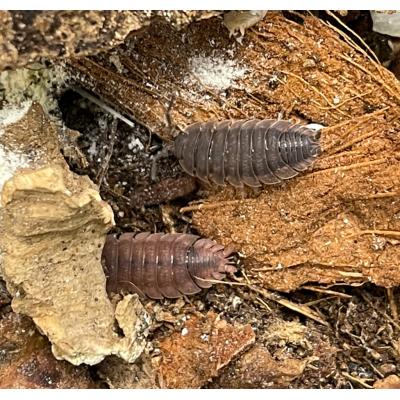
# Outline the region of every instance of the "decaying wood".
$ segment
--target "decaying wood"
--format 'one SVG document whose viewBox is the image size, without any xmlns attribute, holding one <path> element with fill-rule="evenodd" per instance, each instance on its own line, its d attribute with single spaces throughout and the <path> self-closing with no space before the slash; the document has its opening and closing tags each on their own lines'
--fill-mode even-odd
<svg viewBox="0 0 400 400">
<path fill-rule="evenodd" d="M 17 68 L 44 58 L 53 59 L 96 54 L 109 49 L 123 42 L 128 34 L 148 25 L 155 18 L 161 18 L 176 29 L 187 24 L 192 21 L 220 14 L 217 12 L 195 11 L 151 11 L 147 12 L 135 11 L 128 11 L 68 10 L 60 11 L 37 10 L 5 11 L 0 11 L 0 71 L 9 68 Z"/>
<path fill-rule="evenodd" d="M 69 64 L 79 82 L 129 117 L 142 122 L 154 132 L 169 140 L 172 136 L 168 120 L 181 129 L 193 123 L 207 120 L 283 118 L 298 122 L 320 123 L 326 127 L 321 130 L 321 145 L 325 154 L 315 162 L 312 172 L 255 193 L 249 190 L 239 193 L 230 188 L 218 189 L 210 187 L 203 206 L 195 206 L 193 221 L 199 232 L 226 245 L 233 242 L 243 255 L 246 272 L 252 281 L 266 288 L 289 291 L 309 282 L 363 282 L 369 280 L 389 288 L 400 283 L 400 271 L 398 266 L 400 221 L 400 162 L 400 86 L 395 76 L 376 62 L 367 50 L 357 46 L 347 34 L 314 17 L 295 14 L 292 18 L 284 17 L 281 13 L 269 12 L 261 22 L 246 31 L 242 44 L 231 38 L 219 19 L 196 22 L 185 30 L 177 32 L 161 21 L 120 47 L 121 60 L 127 71 L 122 77 L 104 55 L 96 58 L 74 60 Z M 166 111 L 173 97 L 175 101 L 167 119 Z"/>
</svg>

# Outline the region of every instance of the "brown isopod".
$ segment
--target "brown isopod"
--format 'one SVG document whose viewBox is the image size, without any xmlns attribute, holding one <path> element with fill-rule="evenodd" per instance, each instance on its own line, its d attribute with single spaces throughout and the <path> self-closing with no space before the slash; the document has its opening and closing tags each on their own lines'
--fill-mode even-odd
<svg viewBox="0 0 400 400">
<path fill-rule="evenodd" d="M 107 293 L 116 293 L 122 290 L 148 296 L 153 299 L 175 298 L 200 292 L 202 288 L 209 288 L 212 284 L 209 280 L 220 280 L 224 278 L 226 273 L 232 273 L 236 271 L 230 257 L 234 250 L 229 250 L 209 239 L 205 239 L 195 235 L 180 233 L 173 234 L 153 233 L 124 233 L 117 239 L 115 235 L 108 235 L 102 254 L 102 259 L 105 272 L 107 276 Z"/>
<path fill-rule="evenodd" d="M 241 187 L 245 185 L 252 187 L 258 187 L 264 184 L 275 184 L 295 176 L 309 167 L 313 161 L 321 152 L 319 141 L 319 133 L 305 126 L 281 120 L 264 120 L 253 119 L 249 120 L 236 120 L 212 121 L 192 124 L 176 137 L 174 144 L 175 154 L 184 170 L 189 174 L 207 182 L 211 181 L 218 185 L 222 185 L 227 182 L 234 186 Z"/>
</svg>

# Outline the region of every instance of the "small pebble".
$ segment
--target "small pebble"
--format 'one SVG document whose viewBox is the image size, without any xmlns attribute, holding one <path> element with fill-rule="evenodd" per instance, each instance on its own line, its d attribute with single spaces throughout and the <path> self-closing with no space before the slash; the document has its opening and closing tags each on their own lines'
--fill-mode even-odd
<svg viewBox="0 0 400 400">
<path fill-rule="evenodd" d="M 181 332 L 182 337 L 183 336 L 186 336 L 188 333 L 188 329 L 187 328 L 183 328 Z"/>
</svg>

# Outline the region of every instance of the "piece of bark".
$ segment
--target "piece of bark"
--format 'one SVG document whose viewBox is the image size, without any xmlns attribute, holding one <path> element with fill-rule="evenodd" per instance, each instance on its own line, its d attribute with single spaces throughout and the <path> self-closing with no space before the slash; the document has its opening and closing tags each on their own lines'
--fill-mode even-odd
<svg viewBox="0 0 400 400">
<path fill-rule="evenodd" d="M 0 11 L 0 71 L 9 68 L 16 68 L 37 61 L 41 58 L 52 59 L 96 54 L 111 48 L 123 42 L 128 34 L 148 25 L 153 17 L 159 17 L 176 28 L 180 27 L 194 20 L 211 17 L 219 12 L 193 11 L 124 11 L 77 10 L 59 11 L 38 10 L 34 11 L 20 10 L 22 11 Z"/>
<path fill-rule="evenodd" d="M 160 341 L 161 359 L 159 370 L 159 376 L 160 386 L 166 388 L 199 388 L 218 375 L 220 369 L 227 365 L 237 355 L 255 341 L 255 335 L 250 325 L 231 325 L 221 319 L 214 313 L 210 312 L 205 316 L 198 314 L 190 315 L 187 320 L 181 332 L 176 332 Z"/>
<path fill-rule="evenodd" d="M 400 389 L 400 377 L 396 375 L 390 375 L 385 378 L 376 381 L 373 386 L 376 389 Z"/>
<path fill-rule="evenodd" d="M 293 290 L 308 282 L 318 282 L 322 283 L 371 281 L 379 285 L 390 287 L 400 284 L 400 269 L 397 262 L 400 249 L 400 202 L 398 196 L 400 189 L 399 133 L 400 129 L 399 108 L 392 108 L 384 112 L 371 114 L 322 130 L 325 153 L 314 165 L 314 171 L 278 185 L 265 188 L 257 197 L 251 194 L 244 200 L 229 187 L 212 196 L 193 214 L 193 222 L 202 234 L 214 238 L 225 245 L 233 243 L 243 256 L 246 273 L 253 283 L 283 291 Z"/>
<path fill-rule="evenodd" d="M 307 363 L 307 360 L 290 359 L 289 358 L 279 362 L 273 359 L 269 351 L 257 343 L 237 361 L 226 368 L 218 379 L 217 383 L 217 387 L 224 388 L 240 389 L 251 388 L 287 388 L 289 383 L 300 376 L 302 374 Z"/>
<path fill-rule="evenodd" d="M 156 21 L 140 35 L 133 36 L 115 50 L 123 67 L 122 73 L 113 65 L 108 54 L 102 54 L 97 57 L 76 59 L 68 62 L 71 75 L 79 84 L 92 91 L 113 107 L 147 126 L 154 132 L 167 139 L 171 139 L 171 128 L 167 120 L 182 128 L 196 121 L 231 118 L 291 118 L 302 121 L 307 120 L 325 125 L 333 125 L 391 105 L 399 105 L 400 88 L 395 77 L 382 66 L 373 62 L 371 56 L 346 42 L 333 30 L 316 17 L 295 15 L 289 19 L 276 12 L 268 12 L 263 20 L 247 31 L 240 45 L 229 33 L 218 17 L 196 22 L 178 32 L 163 20 Z M 303 18 L 303 23 L 293 20 Z"/>
</svg>

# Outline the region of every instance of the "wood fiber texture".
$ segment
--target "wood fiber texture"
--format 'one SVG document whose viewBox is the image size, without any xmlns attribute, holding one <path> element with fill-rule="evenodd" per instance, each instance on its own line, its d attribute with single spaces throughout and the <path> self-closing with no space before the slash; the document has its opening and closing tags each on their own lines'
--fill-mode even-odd
<svg viewBox="0 0 400 400">
<path fill-rule="evenodd" d="M 369 50 L 356 45 L 346 34 L 313 16 L 268 12 L 262 22 L 247 30 L 241 45 L 232 37 L 217 18 L 197 22 L 178 32 L 161 22 L 152 26 L 140 36 L 133 37 L 120 48 L 121 60 L 127 71 L 122 75 L 117 73 L 105 56 L 76 60 L 71 63 L 77 79 L 104 99 L 166 139 L 172 139 L 167 113 L 171 98 L 176 97 L 170 112 L 170 120 L 182 129 L 194 123 L 211 120 L 265 118 L 274 119 L 278 117 L 301 123 L 310 122 L 322 124 L 321 139 L 322 155 L 305 174 L 257 192 L 249 190 L 238 192 L 228 187 L 222 189 L 209 186 L 202 206 L 192 206 L 194 225 L 202 235 L 213 238 L 225 245 L 233 243 L 244 256 L 244 268 L 252 283 L 268 288 L 287 291 L 293 290 L 307 282 L 333 283 L 370 281 L 387 287 L 399 285 L 400 205 L 399 199 L 400 183 L 400 84 L 393 74 L 377 63 Z"/>
</svg>

